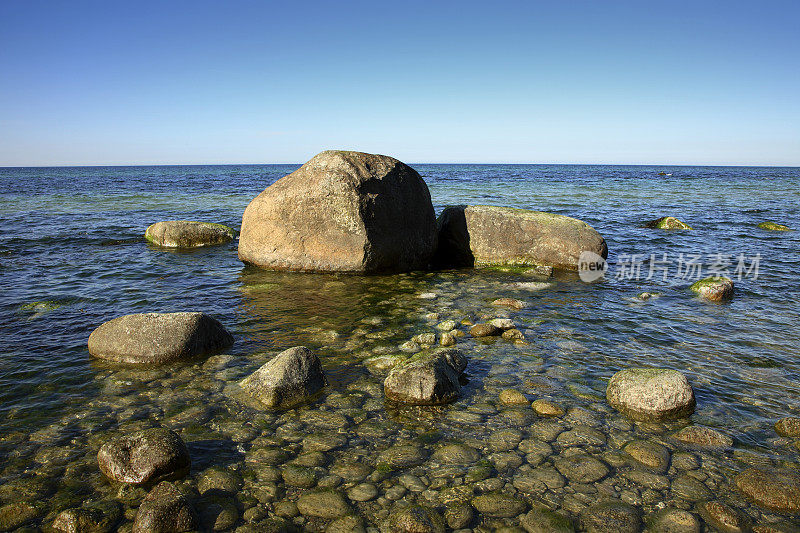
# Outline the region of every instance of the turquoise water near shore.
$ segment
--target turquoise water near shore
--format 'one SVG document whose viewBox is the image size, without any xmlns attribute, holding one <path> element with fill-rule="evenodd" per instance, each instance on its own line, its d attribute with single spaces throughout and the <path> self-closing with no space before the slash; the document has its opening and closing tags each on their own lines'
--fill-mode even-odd
<svg viewBox="0 0 800 533">
<path fill-rule="evenodd" d="M 429 185 L 437 213 L 448 204 L 491 204 L 550 211 L 585 220 L 607 238 L 610 270 L 604 281 L 588 285 L 569 273 L 546 279 L 510 272 L 461 271 L 370 276 L 271 273 L 244 267 L 236 258 L 236 243 L 188 252 L 163 251 L 147 245 L 141 237 L 149 223 L 172 219 L 204 220 L 238 227 L 249 199 L 298 165 L 150 167 L 0 168 L 0 404 L 0 503 L 21 497 L 53 499 L 38 520 L 45 521 L 66 505 L 115 496 L 117 489 L 96 472 L 93 454 L 106 434 L 156 424 L 176 428 L 190 444 L 193 480 L 206 467 L 221 463 L 249 477 L 238 500 L 271 506 L 254 495 L 262 479 L 247 458 L 256 446 L 275 446 L 299 455 L 305 434 L 332 431 L 347 437 L 324 470 L 329 474 L 340 461 L 378 466 L 380 454 L 392 444 L 415 442 L 432 430 L 438 443 L 458 440 L 482 449 L 502 483 L 512 483 L 531 463 L 509 469 L 492 458 L 491 432 L 510 427 L 532 437 L 533 411 L 505 409 L 495 401 L 500 389 L 515 388 L 534 398 L 545 397 L 571 410 L 563 428 L 578 423 L 601 429 L 607 442 L 585 447 L 614 467 L 606 479 L 647 514 L 668 500 L 690 507 L 697 502 L 663 488 L 637 487 L 607 455 L 618 451 L 619 433 L 667 440 L 674 427 L 630 426 L 604 405 L 605 383 L 615 371 L 632 365 L 670 367 L 687 373 L 699 402 L 691 422 L 713 427 L 736 440 L 733 450 L 696 452 L 705 464 L 707 488 L 757 521 L 780 518 L 743 501 L 731 484 L 731 475 L 752 463 L 797 464 L 797 444 L 777 437 L 772 426 L 779 417 L 800 415 L 800 232 L 768 232 L 755 226 L 768 219 L 800 230 L 800 168 L 525 165 L 414 165 Z M 446 408 L 401 410 L 382 404 L 381 375 L 363 363 L 376 355 L 398 353 L 398 346 L 446 319 L 475 320 L 508 315 L 521 326 L 527 345 L 460 339 L 459 346 L 471 359 L 463 399 Z M 121 368 L 91 361 L 85 346 L 89 333 L 102 322 L 129 312 L 202 310 L 218 318 L 237 339 L 227 355 L 153 371 Z M 319 353 L 331 383 L 319 403 L 289 414 L 258 413 L 239 403 L 231 385 L 281 349 L 304 343 Z M 691 281 L 676 274 L 680 255 L 699 254 L 707 271 L 717 253 L 730 258 L 736 293 L 731 303 L 717 304 L 699 301 L 686 289 Z M 582 513 L 581 488 L 567 485 L 535 497 L 572 516 Z M 650 264 L 645 262 L 638 278 L 629 271 L 632 256 L 667 258 L 668 278 L 646 279 Z M 643 223 L 668 214 L 690 223 L 692 231 L 644 230 Z M 375 524 L 393 507 L 376 501 L 355 505 L 368 524 Z M 498 297 L 515 297 L 530 304 L 522 311 L 502 311 L 489 304 Z M 759 272 L 737 279 L 734 271 L 741 254 L 749 267 L 758 255 Z M 404 474 L 423 475 L 409 466 L 380 481 L 386 491 Z M 478 516 L 472 528 L 489 527 L 498 519 Z M 325 525 L 297 519 L 301 526 L 313 531 Z M 643 290 L 661 294 L 645 301 L 635 298 Z M 419 501 L 431 495 L 410 491 L 406 499 Z M 279 484 L 284 498 L 290 499 L 296 489 Z M 553 455 L 564 451 L 553 442 Z"/>
</svg>

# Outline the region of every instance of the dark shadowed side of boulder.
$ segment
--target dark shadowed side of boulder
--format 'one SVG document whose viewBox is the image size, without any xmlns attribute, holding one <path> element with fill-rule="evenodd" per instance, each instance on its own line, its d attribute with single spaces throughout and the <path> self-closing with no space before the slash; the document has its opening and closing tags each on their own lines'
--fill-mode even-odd
<svg viewBox="0 0 800 533">
<path fill-rule="evenodd" d="M 229 347 L 233 342 L 233 338 L 217 320 L 203 313 L 197 312 L 180 312 L 176 313 L 150 313 L 125 315 L 106 322 L 93 331 L 88 340 L 88 348 L 91 355 L 103 359 L 125 363 L 148 364 L 161 364 L 189 358 L 217 353 Z"/>
<path fill-rule="evenodd" d="M 326 151 L 317 155 L 296 171 L 282 178 L 267 188 L 250 203 L 244 212 L 239 242 L 239 258 L 243 261 L 261 267 L 281 270 L 363 272 L 367 273 L 412 271 L 427 268 L 436 246 L 436 220 L 427 185 L 415 170 L 392 157 L 349 151 Z"/>
<path fill-rule="evenodd" d="M 607 246 L 603 237 L 586 223 L 566 216 L 542 212 L 495 206 L 456 206 L 446 208 L 438 218 L 439 242 L 434 264 L 439 267 L 492 266 L 496 265 L 527 266 L 543 265 L 568 270 L 576 270 L 581 252 L 590 251 L 605 258 L 608 254 Z"/>
</svg>

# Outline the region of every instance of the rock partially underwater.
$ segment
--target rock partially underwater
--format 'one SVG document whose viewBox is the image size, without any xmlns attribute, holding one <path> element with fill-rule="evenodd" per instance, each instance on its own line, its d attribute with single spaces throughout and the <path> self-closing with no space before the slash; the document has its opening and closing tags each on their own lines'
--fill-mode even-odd
<svg viewBox="0 0 800 533">
<path fill-rule="evenodd" d="M 392 157 L 349 151 L 326 151 L 317 155 L 296 171 L 282 178 L 267 188 L 248 205 L 243 216 L 239 245 L 239 258 L 243 261 L 260 267 L 283 270 L 351 272 L 401 272 L 426 269 L 436 246 L 436 221 L 428 187 L 415 170 Z"/>
<path fill-rule="evenodd" d="M 384 382 L 384 391 L 387 399 L 403 403 L 417 405 L 436 405 L 452 402 L 460 396 L 461 388 L 459 377 L 467 367 L 467 358 L 458 349 L 444 349 L 431 353 L 421 353 L 395 365 L 390 372 Z"/>
<path fill-rule="evenodd" d="M 90 354 L 98 358 L 116 362 L 136 364 L 162 364 L 200 356 L 216 354 L 231 346 L 234 340 L 221 323 L 215 319 L 201 312 L 178 312 L 176 313 L 149 313 L 125 315 L 104 323 L 92 332 L 88 340 L 88 349 Z"/>
<path fill-rule="evenodd" d="M 445 209 L 438 219 L 439 243 L 434 263 L 440 267 L 505 266 L 548 266 L 568 270 L 577 270 L 579 257 L 583 251 L 592 252 L 604 258 L 608 255 L 607 245 L 603 237 L 586 223 L 566 216 L 536 211 L 494 206 L 452 206 Z"/>
<path fill-rule="evenodd" d="M 308 348 L 300 346 L 283 351 L 241 382 L 242 388 L 253 397 L 269 408 L 289 408 L 308 401 L 327 384 L 319 358 Z"/>
<path fill-rule="evenodd" d="M 222 244 L 232 241 L 235 236 L 235 231 L 231 228 L 221 224 L 205 222 L 174 220 L 176 221 L 160 221 L 148 227 L 145 232 L 145 239 L 150 243 L 158 246 L 170 248 L 194 248 Z"/>
<path fill-rule="evenodd" d="M 162 428 L 153 428 L 114 438 L 101 446 L 97 456 L 99 467 L 103 474 L 110 479 L 124 483 L 136 484 L 149 483 L 165 480 L 179 479 L 187 474 L 191 465 L 191 460 L 186 446 L 181 438 L 173 431 Z"/>
<path fill-rule="evenodd" d="M 655 421 L 685 417 L 693 413 L 696 403 L 693 390 L 686 377 L 679 371 L 668 369 L 630 368 L 618 372 L 610 379 L 606 392 L 607 401 L 614 408 L 633 419 L 643 421 Z"/>
<path fill-rule="evenodd" d="M 733 281 L 725 277 L 708 277 L 692 284 L 689 288 L 701 297 L 707 300 L 714 301 L 722 301 L 730 299 L 733 295 L 734 287 Z"/>
<path fill-rule="evenodd" d="M 693 228 L 684 222 L 672 216 L 666 216 L 646 223 L 644 227 L 654 229 L 677 230 L 692 230 Z"/>
</svg>

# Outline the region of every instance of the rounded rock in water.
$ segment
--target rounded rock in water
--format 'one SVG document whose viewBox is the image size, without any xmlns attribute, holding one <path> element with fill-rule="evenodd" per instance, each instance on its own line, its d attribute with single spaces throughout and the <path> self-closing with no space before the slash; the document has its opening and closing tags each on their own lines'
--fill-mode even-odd
<svg viewBox="0 0 800 533">
<path fill-rule="evenodd" d="M 190 221 L 181 221 L 175 220 L 158 222 L 148 227 L 145 232 L 145 238 L 149 243 L 159 246 L 171 248 L 194 248 L 222 244 L 232 241 L 235 236 L 235 231 L 230 227 L 214 223 Z"/>
<path fill-rule="evenodd" d="M 307 401 L 327 384 L 327 380 L 323 372 L 320 360 L 312 351 L 302 345 L 283 351 L 241 382 L 242 388 L 266 406 L 270 408 L 290 408 Z"/>
<path fill-rule="evenodd" d="M 656 421 L 683 417 L 691 414 L 695 407 L 695 398 L 693 390 L 686 377 L 676 370 L 666 369 L 630 368 L 618 372 L 610 379 L 606 392 L 608 403 L 614 408 L 633 419 L 643 421 Z"/>
<path fill-rule="evenodd" d="M 106 442 L 100 449 L 97 456 L 100 469 L 107 478 L 124 483 L 139 484 L 168 479 L 179 479 L 188 473 L 191 463 L 188 450 L 180 437 L 173 431 L 162 428 L 153 428 L 118 437 Z"/>
<path fill-rule="evenodd" d="M 117 362 L 135 364 L 162 364 L 190 358 L 219 353 L 233 344 L 233 338 L 217 320 L 203 313 L 197 312 L 179 312 L 177 313 L 149 313 L 125 315 L 104 323 L 92 332 L 88 340 L 88 349 L 90 354 L 98 358 Z"/>
</svg>

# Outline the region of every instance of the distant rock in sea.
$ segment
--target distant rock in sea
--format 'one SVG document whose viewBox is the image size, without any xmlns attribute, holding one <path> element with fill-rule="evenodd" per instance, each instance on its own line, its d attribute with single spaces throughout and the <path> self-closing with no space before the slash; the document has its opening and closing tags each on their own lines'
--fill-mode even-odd
<svg viewBox="0 0 800 533">
<path fill-rule="evenodd" d="M 692 230 L 693 228 L 677 218 L 670 216 L 666 216 L 646 223 L 644 227 L 654 229 L 679 230 Z"/>
<path fill-rule="evenodd" d="M 392 157 L 349 151 L 326 151 L 317 155 L 296 171 L 282 178 L 267 188 L 248 205 L 243 216 L 239 245 L 239 258 L 243 261 L 261 267 L 281 270 L 359 272 L 401 272 L 426 269 L 436 246 L 436 221 L 428 187 L 415 170 Z"/>
</svg>

